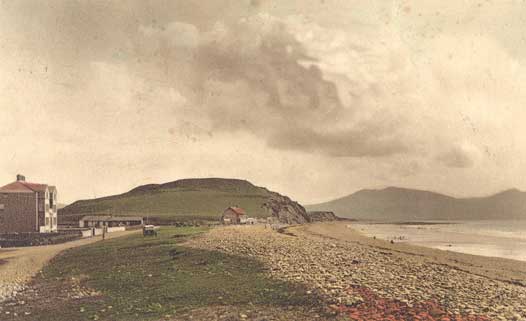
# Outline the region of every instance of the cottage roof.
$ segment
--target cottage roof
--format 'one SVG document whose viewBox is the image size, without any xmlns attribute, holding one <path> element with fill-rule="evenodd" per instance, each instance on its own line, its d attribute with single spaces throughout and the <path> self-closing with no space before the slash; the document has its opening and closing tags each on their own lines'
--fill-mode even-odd
<svg viewBox="0 0 526 321">
<path fill-rule="evenodd" d="M 239 207 L 231 207 L 227 208 L 227 210 L 231 210 L 237 214 L 238 215 L 246 215 L 246 213 L 244 209 Z"/>
<path fill-rule="evenodd" d="M 142 217 L 122 216 L 117 216 L 97 215 L 92 215 L 90 216 L 85 216 L 80 220 L 87 221 L 105 221 L 109 222 L 114 221 L 140 221 L 144 219 Z"/>
<path fill-rule="evenodd" d="M 2 187 L 0 187 L 0 192 L 15 193 L 24 193 L 43 192 L 47 189 L 48 185 L 44 184 L 39 184 L 22 181 L 17 181 L 6 185 Z"/>
</svg>

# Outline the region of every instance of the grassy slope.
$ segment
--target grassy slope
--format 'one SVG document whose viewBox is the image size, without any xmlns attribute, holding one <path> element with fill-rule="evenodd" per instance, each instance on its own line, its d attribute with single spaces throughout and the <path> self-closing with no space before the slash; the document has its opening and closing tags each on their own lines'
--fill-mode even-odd
<svg viewBox="0 0 526 321">
<path fill-rule="evenodd" d="M 226 179 L 195 179 L 178 181 L 161 185 L 150 185 L 139 187 L 127 193 L 98 199 L 78 201 L 68 206 L 59 212 L 59 216 L 62 222 L 76 219 L 80 216 L 94 214 L 140 216 L 150 216 L 168 220 L 189 220 L 194 219 L 217 220 L 228 206 L 237 205 L 245 209 L 250 217 L 265 217 L 269 215 L 261 205 L 267 201 L 271 194 L 268 190 L 253 185 L 247 181 Z"/>
<path fill-rule="evenodd" d="M 183 218 L 187 217 L 209 219 L 217 219 L 227 206 L 237 205 L 242 206 L 252 217 L 265 217 L 269 215 L 260 205 L 266 201 L 267 196 L 260 194 L 242 194 L 208 190 L 176 190 L 153 191 L 136 195 L 128 195 L 117 198 L 104 199 L 85 201 L 74 210 L 78 213 L 107 213 L 123 215 L 142 215 L 140 216 L 152 215 L 160 217 L 178 217 Z"/>
<path fill-rule="evenodd" d="M 18 320 L 63 321 L 78 320 L 153 320 L 170 315 L 176 317 L 193 309 L 224 305 L 265 309 L 264 306 L 284 306 L 311 307 L 316 303 L 312 297 L 305 294 L 305 290 L 297 285 L 269 279 L 263 273 L 263 266 L 258 262 L 251 259 L 192 249 L 178 245 L 186 236 L 205 231 L 197 228 L 163 228 L 158 237 L 143 238 L 141 234 L 109 240 L 69 250 L 53 260 L 35 281 L 35 287 L 47 293 L 31 298 L 19 298 L 27 301 L 18 312 Z M 86 287 L 98 292 L 99 296 L 80 299 L 72 299 L 66 294 L 72 284 L 72 280 L 77 280 L 81 287 Z M 175 248 L 179 254 L 173 258 L 170 254 Z M 29 310 L 31 315 L 24 315 Z"/>
</svg>

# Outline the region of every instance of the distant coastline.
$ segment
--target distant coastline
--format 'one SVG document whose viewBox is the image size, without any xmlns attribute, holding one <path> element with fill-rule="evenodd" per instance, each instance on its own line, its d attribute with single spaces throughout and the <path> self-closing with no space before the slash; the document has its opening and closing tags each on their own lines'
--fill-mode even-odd
<svg viewBox="0 0 526 321">
<path fill-rule="evenodd" d="M 434 221 L 495 220 L 510 219 L 514 220 L 521 219 L 526 220 L 526 193 L 517 189 L 511 189 L 492 195 L 484 197 L 457 198 L 443 194 L 422 190 L 394 187 L 375 190 L 367 189 L 361 190 L 344 197 L 320 204 L 307 205 L 306 209 L 310 211 L 333 211 L 337 216 L 363 220 L 402 222 L 417 221 L 421 222 Z"/>
<path fill-rule="evenodd" d="M 384 224 L 391 225 L 437 225 L 454 224 L 458 224 L 458 222 L 452 221 L 377 221 L 357 220 L 351 220 L 358 223 L 377 225 L 386 225 Z"/>
<path fill-rule="evenodd" d="M 457 221 L 445 222 L 437 222 L 433 221 L 427 222 L 371 222 L 359 221 L 352 225 L 357 231 L 367 236 L 398 243 L 405 243 L 430 248 L 468 254 L 517 260 L 526 262 L 526 221 L 515 221 L 501 220 L 499 221 L 489 221 L 461 222 Z"/>
</svg>

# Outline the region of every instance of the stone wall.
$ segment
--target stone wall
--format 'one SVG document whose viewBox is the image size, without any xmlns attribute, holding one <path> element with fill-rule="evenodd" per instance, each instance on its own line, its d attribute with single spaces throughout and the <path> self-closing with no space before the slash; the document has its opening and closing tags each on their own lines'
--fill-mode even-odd
<svg viewBox="0 0 526 321">
<path fill-rule="evenodd" d="M 34 246 L 41 245 L 58 244 L 67 242 L 81 238 L 81 233 L 4 233 L 0 235 L 0 245 L 2 248 L 7 247 L 15 247 Z"/>
</svg>

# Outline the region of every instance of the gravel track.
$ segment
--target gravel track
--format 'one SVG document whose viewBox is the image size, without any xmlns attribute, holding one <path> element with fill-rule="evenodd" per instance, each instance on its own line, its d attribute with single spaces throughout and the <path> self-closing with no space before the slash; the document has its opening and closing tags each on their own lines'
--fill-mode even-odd
<svg viewBox="0 0 526 321">
<path fill-rule="evenodd" d="M 59 253 L 64 250 L 96 242 L 102 240 L 101 236 L 83 239 L 61 244 L 41 246 L 14 248 L 4 249 L 0 250 L 0 302 L 4 301 L 15 296 L 21 291 L 26 288 L 27 283 L 38 273 L 46 263 Z M 128 235 L 132 233 L 137 233 L 138 231 L 113 232 L 105 237 L 108 239 Z"/>
</svg>

